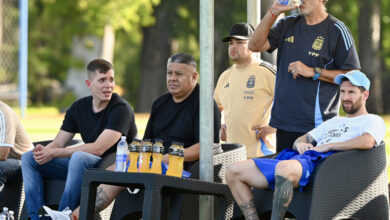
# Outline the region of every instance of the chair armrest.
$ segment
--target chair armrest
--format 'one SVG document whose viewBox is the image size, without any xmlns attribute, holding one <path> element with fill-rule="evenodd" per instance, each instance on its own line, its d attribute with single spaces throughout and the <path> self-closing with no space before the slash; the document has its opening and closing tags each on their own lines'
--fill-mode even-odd
<svg viewBox="0 0 390 220">
<path fill-rule="evenodd" d="M 313 210 L 313 213 L 324 213 L 337 210 L 341 213 L 345 213 L 347 209 L 354 210 L 358 210 L 369 203 L 374 200 L 379 196 L 388 198 L 386 162 L 386 154 L 384 145 L 368 150 L 352 150 L 343 152 L 339 152 L 329 156 L 317 166 L 308 186 L 304 191 L 312 190 L 312 202 L 311 207 L 316 207 L 317 210 Z"/>
</svg>

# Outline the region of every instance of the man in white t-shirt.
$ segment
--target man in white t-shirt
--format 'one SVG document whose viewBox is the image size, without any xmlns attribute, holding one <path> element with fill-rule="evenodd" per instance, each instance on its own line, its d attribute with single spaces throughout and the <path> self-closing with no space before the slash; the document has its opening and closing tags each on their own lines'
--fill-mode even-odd
<svg viewBox="0 0 390 220">
<path fill-rule="evenodd" d="M 286 210 L 292 199 L 293 193 L 293 188 L 302 188 L 307 184 L 314 169 L 317 164 L 328 156 L 338 151 L 342 151 L 354 149 L 370 149 L 380 144 L 384 137 L 385 133 L 385 125 L 383 119 L 377 115 L 369 114 L 366 109 L 366 101 L 369 95 L 369 90 L 370 82 L 366 75 L 358 70 L 354 70 L 347 73 L 338 75 L 334 80 L 336 84 L 340 85 L 340 98 L 346 117 L 335 117 L 325 122 L 316 128 L 297 139 L 294 143 L 294 150 L 290 149 L 283 150 L 275 159 L 256 159 L 238 162 L 231 165 L 227 170 L 226 179 L 229 186 L 236 201 L 247 219 L 258 219 L 252 192 L 249 187 L 262 188 L 270 188 L 275 190 L 273 200 L 272 215 L 272 219 L 283 219 Z"/>
</svg>

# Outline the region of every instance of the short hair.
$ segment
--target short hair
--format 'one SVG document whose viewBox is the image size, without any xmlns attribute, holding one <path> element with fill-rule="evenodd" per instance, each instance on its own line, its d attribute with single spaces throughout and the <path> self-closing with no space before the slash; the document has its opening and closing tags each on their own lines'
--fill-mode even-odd
<svg viewBox="0 0 390 220">
<path fill-rule="evenodd" d="M 356 86 L 361 90 L 359 91 L 364 92 L 366 89 L 362 86 Z M 341 83 L 345 81 L 351 81 L 346 77 L 345 77 L 341 79 Z"/>
<path fill-rule="evenodd" d="M 89 79 L 93 76 L 91 75 L 96 73 L 96 72 L 105 74 L 106 73 L 110 70 L 114 68 L 113 67 L 111 63 L 103 59 L 95 59 L 91 61 L 90 61 L 87 66 L 88 77 Z"/>
<path fill-rule="evenodd" d="M 197 64 L 195 58 L 191 55 L 187 53 L 181 52 L 173 55 L 169 58 L 167 63 L 180 63 L 190 65 L 197 69 Z"/>
</svg>

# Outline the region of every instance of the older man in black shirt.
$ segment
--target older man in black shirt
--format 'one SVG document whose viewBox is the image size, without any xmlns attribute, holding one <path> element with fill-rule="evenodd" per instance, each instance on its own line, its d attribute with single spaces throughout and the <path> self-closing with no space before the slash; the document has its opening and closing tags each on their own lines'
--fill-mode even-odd
<svg viewBox="0 0 390 220">
<path fill-rule="evenodd" d="M 168 59 L 167 66 L 167 87 L 169 92 L 159 97 L 153 104 L 150 117 L 147 126 L 143 139 L 162 139 L 165 147 L 163 162 L 168 164 L 168 149 L 172 142 L 179 142 L 184 143 L 184 155 L 185 169 L 189 169 L 192 164 L 199 159 L 199 86 L 196 81 L 198 74 L 196 71 L 197 65 L 195 60 L 191 55 L 184 53 L 178 53 L 173 55 Z M 98 213 L 106 208 L 124 188 L 124 187 L 103 184 L 98 187 L 95 209 Z M 79 207 L 71 213 L 67 213 L 55 211 L 46 208 L 46 210 L 53 219 L 78 219 L 79 215 Z M 220 116 L 220 111 L 214 101 L 214 142 L 219 144 Z M 114 165 L 107 169 L 113 170 Z"/>
</svg>

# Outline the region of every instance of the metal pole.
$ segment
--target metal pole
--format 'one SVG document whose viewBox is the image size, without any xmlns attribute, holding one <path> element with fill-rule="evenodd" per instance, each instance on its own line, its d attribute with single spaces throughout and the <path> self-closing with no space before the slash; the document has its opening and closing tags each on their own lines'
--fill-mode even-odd
<svg viewBox="0 0 390 220">
<path fill-rule="evenodd" d="M 27 100 L 27 85 L 28 75 L 27 71 L 28 63 L 27 65 L 28 47 L 28 0 L 20 0 L 20 39 L 19 46 L 20 44 L 19 53 L 19 101 L 21 116 L 24 117 L 26 116 Z"/>
<path fill-rule="evenodd" d="M 260 12 L 261 4 L 261 0 L 247 0 L 247 22 L 253 26 L 255 28 L 256 28 L 260 21 L 261 17 L 261 10 Z M 261 53 L 253 53 L 253 56 L 257 57 L 255 58 L 259 60 L 260 60 L 261 56 Z"/>
<path fill-rule="evenodd" d="M 204 181 L 208 181 L 212 182 L 214 176 L 213 171 L 213 150 L 212 152 L 214 126 L 213 124 L 214 118 L 213 109 L 213 90 L 214 82 L 213 84 L 214 74 L 214 0 L 200 0 L 200 179 Z M 199 205 L 199 218 L 207 220 L 214 218 L 213 207 L 213 196 L 200 196 Z"/>
</svg>

